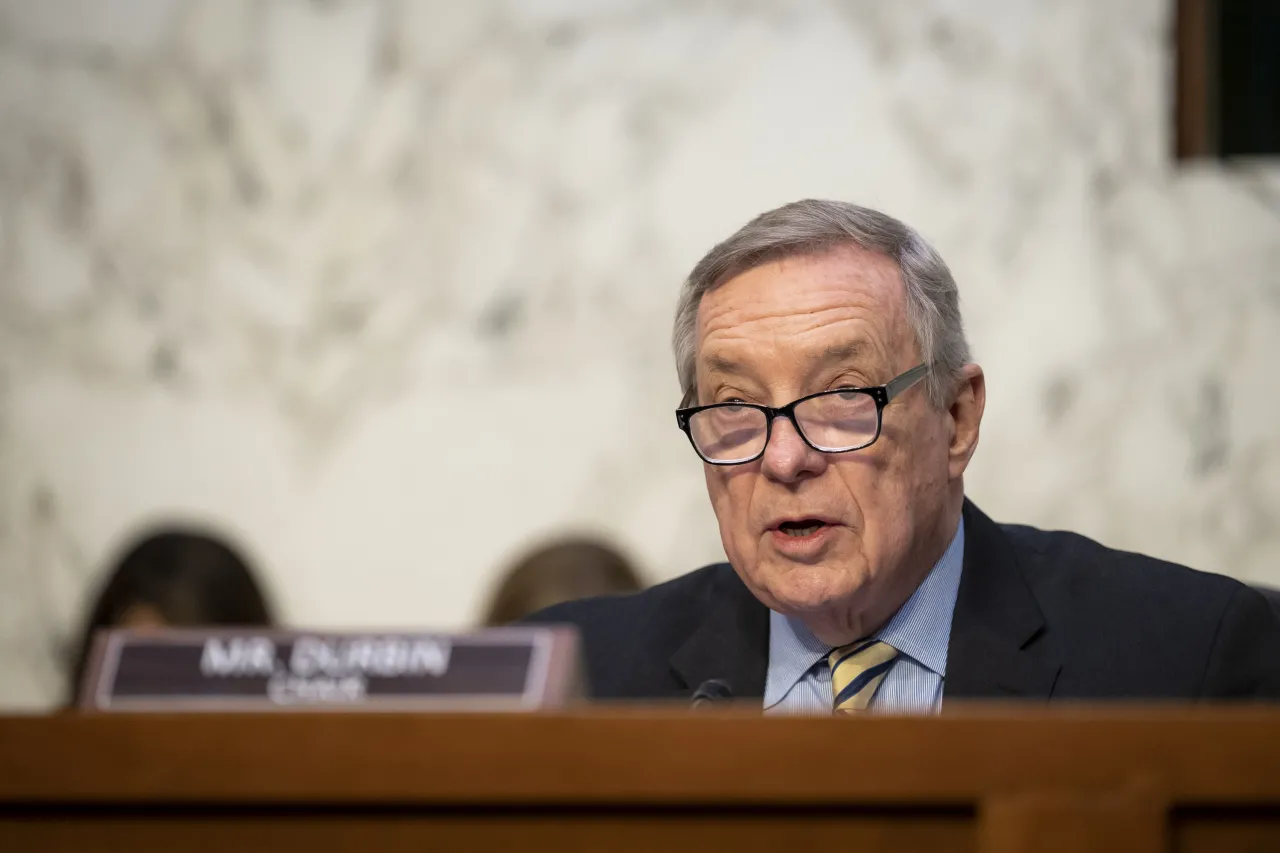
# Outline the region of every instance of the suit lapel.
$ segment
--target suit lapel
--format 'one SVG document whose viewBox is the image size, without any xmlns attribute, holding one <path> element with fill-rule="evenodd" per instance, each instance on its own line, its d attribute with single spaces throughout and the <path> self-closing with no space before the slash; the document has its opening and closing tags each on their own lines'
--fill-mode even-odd
<svg viewBox="0 0 1280 853">
<path fill-rule="evenodd" d="M 731 567 L 726 565 L 713 591 L 706 616 L 670 659 L 670 664 L 687 696 L 708 679 L 722 679 L 730 684 L 734 699 L 763 697 L 768 661 L 769 610 L 748 591 Z"/>
<path fill-rule="evenodd" d="M 952 622 L 943 699 L 1014 697 L 1049 699 L 1061 667 L 1060 656 L 1045 636 L 1046 622 L 1020 567 L 1014 547 L 999 526 L 966 500 L 964 565 Z M 683 695 L 688 695 L 709 678 L 723 679 L 731 685 L 735 699 L 763 697 L 769 654 L 769 612 L 747 589 L 727 564 L 713 589 L 705 617 L 669 660 Z"/>
<path fill-rule="evenodd" d="M 944 689 L 944 699 L 987 697 L 1049 698 L 1061 667 L 1060 657 L 1045 636 L 1045 620 L 1019 564 L 1013 544 L 998 525 L 967 500 L 964 507 L 965 527 L 965 548 L 964 563 L 952 624 Z"/>
</svg>

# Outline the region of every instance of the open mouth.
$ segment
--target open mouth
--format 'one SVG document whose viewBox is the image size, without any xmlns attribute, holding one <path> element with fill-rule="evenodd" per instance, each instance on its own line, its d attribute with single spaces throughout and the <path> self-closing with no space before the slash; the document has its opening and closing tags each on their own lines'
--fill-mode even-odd
<svg viewBox="0 0 1280 853">
<path fill-rule="evenodd" d="M 795 538 L 803 538 L 812 535 L 828 524 L 818 519 L 803 519 L 799 520 L 782 522 L 777 529 L 787 536 Z"/>
</svg>

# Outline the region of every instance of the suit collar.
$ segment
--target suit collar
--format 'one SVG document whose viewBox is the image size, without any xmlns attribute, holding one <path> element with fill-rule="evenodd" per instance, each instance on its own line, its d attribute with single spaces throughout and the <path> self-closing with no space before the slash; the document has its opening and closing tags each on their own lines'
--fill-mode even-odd
<svg viewBox="0 0 1280 853">
<path fill-rule="evenodd" d="M 692 693 L 707 679 L 721 679 L 728 682 L 736 699 L 763 697 L 768 658 L 769 612 L 750 592 L 727 563 L 719 568 L 716 581 L 711 588 L 707 615 L 688 638 L 670 658 L 670 664 L 687 693 Z"/>
<path fill-rule="evenodd" d="M 964 507 L 965 536 L 963 568 L 951 627 L 943 699 L 990 697 L 1049 698 L 1061 667 L 1059 656 L 1045 637 L 1046 622 L 1024 575 L 1012 542 L 997 524 L 966 499 Z M 706 616 L 670 658 L 671 666 L 686 696 L 709 678 L 728 680 L 735 698 L 763 697 L 769 657 L 769 610 L 752 595 L 728 564 L 722 564 L 710 589 Z"/>
<path fill-rule="evenodd" d="M 1012 542 L 998 525 L 967 500 L 963 510 L 966 528 L 964 565 L 952 623 L 944 699 L 1001 696 L 1049 699 L 1061 665 L 1059 655 L 1045 639 L 1045 620 L 1027 582 Z"/>
</svg>

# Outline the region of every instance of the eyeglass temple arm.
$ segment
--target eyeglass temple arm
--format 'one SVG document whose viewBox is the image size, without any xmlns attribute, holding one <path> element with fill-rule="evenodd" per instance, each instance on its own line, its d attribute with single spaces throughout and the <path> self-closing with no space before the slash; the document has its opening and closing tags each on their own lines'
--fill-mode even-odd
<svg viewBox="0 0 1280 853">
<path fill-rule="evenodd" d="M 909 388 L 925 376 L 928 371 L 928 366 L 922 363 L 893 379 L 885 386 L 887 402 L 892 400 L 901 393 Z"/>
</svg>

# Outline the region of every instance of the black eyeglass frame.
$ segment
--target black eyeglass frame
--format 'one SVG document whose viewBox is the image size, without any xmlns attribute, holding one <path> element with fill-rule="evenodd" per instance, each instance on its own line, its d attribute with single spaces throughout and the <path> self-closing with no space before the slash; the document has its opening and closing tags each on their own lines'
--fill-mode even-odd
<svg viewBox="0 0 1280 853">
<path fill-rule="evenodd" d="M 773 422 L 780 417 L 788 418 L 796 432 L 809 447 L 818 452 L 827 453 L 843 453 L 863 449 L 875 443 L 882 433 L 884 408 L 903 392 L 916 384 L 928 374 L 928 366 L 923 363 L 904 372 L 883 385 L 878 386 L 837 388 L 808 395 L 797 399 L 781 407 L 776 407 L 740 402 L 728 402 L 681 408 L 675 411 L 678 427 L 685 433 L 698 456 L 708 464 L 723 466 L 745 464 L 755 461 L 763 456 L 770 440 Z M 805 434 L 795 416 L 795 409 L 799 404 L 821 396 L 857 392 L 870 396 L 876 405 L 877 419 L 875 434 L 865 443 L 846 448 L 832 449 L 816 446 Z M 709 460 L 699 449 L 692 435 L 690 424 L 691 418 L 702 411 L 730 406 L 748 408 L 763 412 L 766 416 L 766 434 L 764 443 L 758 453 L 748 458 L 739 460 Z"/>
</svg>

